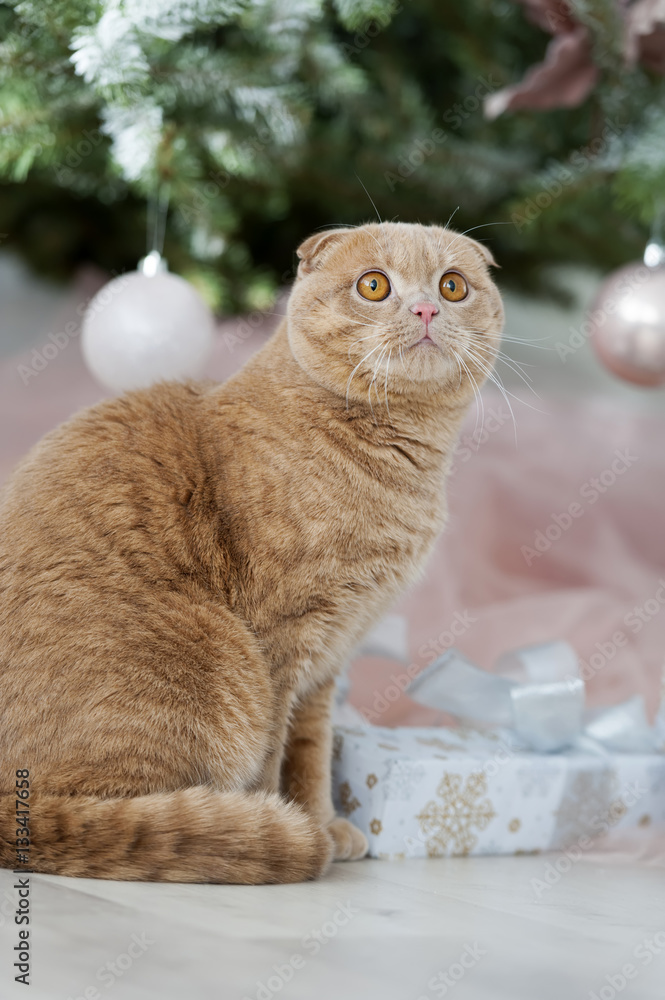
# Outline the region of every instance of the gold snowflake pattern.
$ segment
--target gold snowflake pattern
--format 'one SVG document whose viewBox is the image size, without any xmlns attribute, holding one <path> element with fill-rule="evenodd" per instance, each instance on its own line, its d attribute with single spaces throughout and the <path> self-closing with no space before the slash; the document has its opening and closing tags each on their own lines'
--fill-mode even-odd
<svg viewBox="0 0 665 1000">
<path fill-rule="evenodd" d="M 339 785 L 339 795 L 342 812 L 348 817 L 354 810 L 360 807 L 361 803 L 353 794 L 349 782 L 345 781 Z"/>
<path fill-rule="evenodd" d="M 453 731 L 456 737 L 466 741 L 480 736 L 495 742 L 500 740 L 500 736 L 492 730 L 476 727 L 467 724 L 454 727 Z"/>
<path fill-rule="evenodd" d="M 372 773 L 367 775 L 366 784 L 369 789 L 373 788 L 378 782 L 378 777 Z"/>
<path fill-rule="evenodd" d="M 371 833 L 375 835 L 379 835 L 382 831 L 382 822 L 378 819 L 371 819 L 369 826 Z"/>
<path fill-rule="evenodd" d="M 468 855 L 478 843 L 472 828 L 484 831 L 496 814 L 489 799 L 483 798 L 487 791 L 487 780 L 484 774 L 478 772 L 470 774 L 465 782 L 462 775 L 445 773 L 437 789 L 437 794 L 443 802 L 430 801 L 416 817 L 423 835 L 427 837 L 426 844 L 428 857 L 440 857 L 450 853 L 457 855 Z"/>
<path fill-rule="evenodd" d="M 517 832 L 521 826 L 521 820 L 518 818 L 513 818 L 508 825 L 508 830 L 513 833 Z"/>
<path fill-rule="evenodd" d="M 607 815 L 607 820 L 610 826 L 612 826 L 625 816 L 628 810 L 628 808 L 623 800 L 617 799 L 610 804 Z"/>
<path fill-rule="evenodd" d="M 622 802 L 612 802 L 612 795 L 616 780 L 612 771 L 603 769 L 587 771 L 582 771 L 572 774 L 569 778 L 563 793 L 561 803 L 555 813 L 556 823 L 551 845 L 554 849 L 565 848 L 575 843 L 583 836 L 590 836 L 594 839 L 603 834 L 597 823 L 600 817 L 610 826 L 620 818 Z M 613 821 L 609 810 L 615 811 L 620 814 Z"/>
<path fill-rule="evenodd" d="M 429 747 L 435 747 L 446 752 L 459 753 L 460 749 L 459 743 L 454 743 L 443 740 L 437 737 L 425 738 L 417 737 L 415 741 L 421 745 Z"/>
</svg>

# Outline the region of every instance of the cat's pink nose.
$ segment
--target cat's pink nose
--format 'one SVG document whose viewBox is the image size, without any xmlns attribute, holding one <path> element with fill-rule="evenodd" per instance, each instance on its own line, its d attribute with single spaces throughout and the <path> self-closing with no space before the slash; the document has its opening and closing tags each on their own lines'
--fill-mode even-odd
<svg viewBox="0 0 665 1000">
<path fill-rule="evenodd" d="M 426 302 L 419 302 L 410 307 L 410 311 L 416 315 L 420 316 L 424 323 L 426 328 L 427 329 L 431 320 L 434 315 L 438 314 L 438 307 L 432 303 Z"/>
</svg>

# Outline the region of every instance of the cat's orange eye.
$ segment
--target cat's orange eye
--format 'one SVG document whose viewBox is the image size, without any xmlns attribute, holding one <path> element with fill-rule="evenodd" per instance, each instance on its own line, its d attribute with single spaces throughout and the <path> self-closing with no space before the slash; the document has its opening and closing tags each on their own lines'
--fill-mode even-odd
<svg viewBox="0 0 665 1000">
<path fill-rule="evenodd" d="M 465 298 L 468 293 L 468 286 L 466 280 L 460 273 L 453 271 L 448 271 L 442 277 L 440 281 L 440 291 L 443 298 L 449 301 L 456 302 Z"/>
<path fill-rule="evenodd" d="M 369 300 L 374 301 L 379 301 L 385 299 L 389 294 L 391 290 L 391 286 L 389 280 L 382 272 L 376 271 L 370 271 L 363 275 L 358 281 L 356 286 L 360 295 Z"/>
</svg>

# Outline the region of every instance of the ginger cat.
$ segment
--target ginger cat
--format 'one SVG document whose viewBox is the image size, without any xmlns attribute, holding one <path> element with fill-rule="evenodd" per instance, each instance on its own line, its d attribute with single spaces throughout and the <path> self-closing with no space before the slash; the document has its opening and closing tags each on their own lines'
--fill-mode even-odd
<svg viewBox="0 0 665 1000">
<path fill-rule="evenodd" d="M 366 838 L 346 820 L 335 817 L 330 795 L 331 705 L 335 676 L 358 641 L 419 574 L 445 519 L 444 481 L 461 419 L 495 356 L 504 319 L 500 295 L 488 272 L 492 257 L 480 243 L 442 227 L 386 223 L 322 232 L 307 239 L 297 251 L 301 261 L 284 320 L 266 346 L 228 383 L 164 383 L 92 406 L 46 436 L 21 462 L 0 497 L 0 865 L 16 867 L 15 770 L 30 769 L 31 870 L 64 875 L 120 879 L 249 883 L 298 881 L 319 876 L 333 859 L 362 857 Z"/>
</svg>

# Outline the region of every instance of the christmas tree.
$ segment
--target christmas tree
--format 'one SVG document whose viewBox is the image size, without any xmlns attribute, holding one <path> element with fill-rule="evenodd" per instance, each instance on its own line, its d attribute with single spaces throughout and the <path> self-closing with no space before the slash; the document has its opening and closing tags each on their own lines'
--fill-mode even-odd
<svg viewBox="0 0 665 1000">
<path fill-rule="evenodd" d="M 615 0 L 470 0 L 465 5 L 423 0 L 96 0 L 8 0 L 0 5 L 0 233 L 40 269 L 65 276 L 83 259 L 115 272 L 134 267 L 144 251 L 151 206 L 168 203 L 166 252 L 171 268 L 193 280 L 219 310 L 265 307 L 293 269 L 293 247 L 318 225 L 362 222 L 378 211 L 383 218 L 444 222 L 453 214 L 456 228 L 487 226 L 474 234 L 491 241 L 510 279 L 526 284 L 538 280 L 542 262 L 566 260 L 611 267 L 641 253 L 649 227 L 662 211 L 658 196 L 665 180 L 663 89 L 665 39 L 656 4 L 640 0 L 629 8 Z"/>
</svg>

